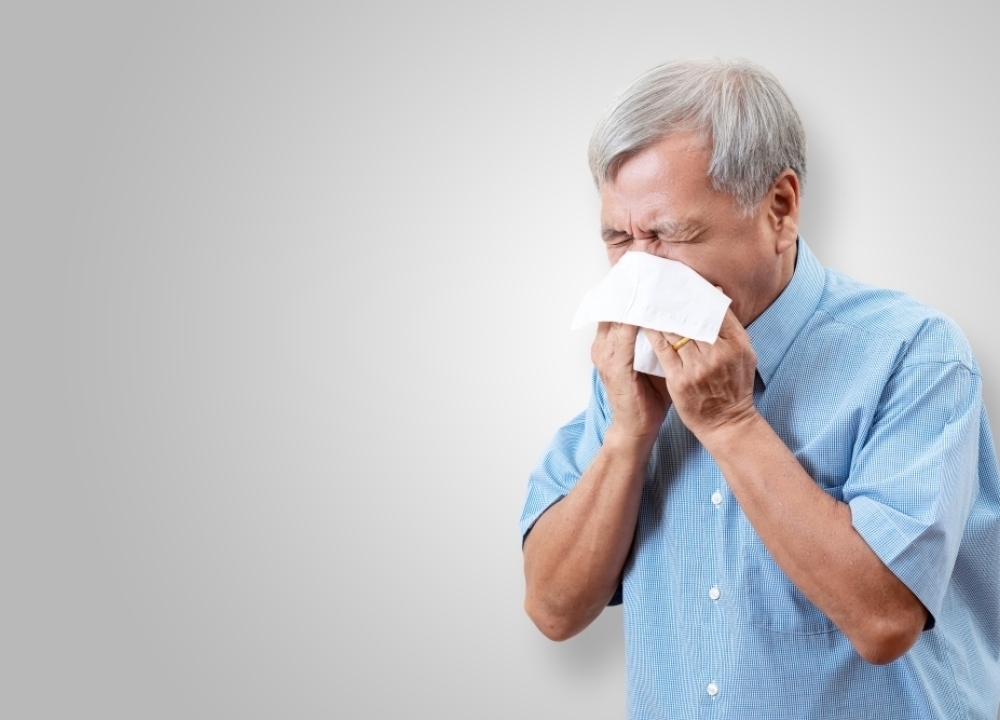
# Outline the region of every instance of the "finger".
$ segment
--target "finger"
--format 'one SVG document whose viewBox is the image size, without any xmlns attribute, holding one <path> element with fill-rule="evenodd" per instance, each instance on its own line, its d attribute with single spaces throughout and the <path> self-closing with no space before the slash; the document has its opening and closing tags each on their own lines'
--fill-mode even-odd
<svg viewBox="0 0 1000 720">
<path fill-rule="evenodd" d="M 684 347 L 696 341 L 689 337 L 668 332 L 662 333 L 672 350 L 679 352 Z M 693 349 L 696 346 L 692 345 Z"/>
<path fill-rule="evenodd" d="M 676 341 L 674 336 L 670 333 L 662 332 L 646 328 L 643 328 L 643 332 L 658 357 L 662 354 L 666 353 L 671 350 L 671 345 Z"/>
<path fill-rule="evenodd" d="M 672 332 L 664 331 L 658 334 L 662 335 L 669 344 L 672 345 L 683 339 L 683 336 Z M 651 332 L 657 332 L 656 330 Z"/>
<path fill-rule="evenodd" d="M 682 361 L 678 353 L 673 347 L 673 343 L 680 339 L 680 336 L 674 335 L 670 333 L 663 333 L 648 329 L 644 329 L 647 338 L 652 346 L 657 357 L 665 372 L 669 375 L 671 371 L 679 371 L 683 366 Z"/>
<path fill-rule="evenodd" d="M 636 339 L 639 329 L 638 327 L 632 325 L 620 324 L 617 337 L 618 347 L 624 362 L 631 368 L 634 363 L 635 347 Z"/>
<path fill-rule="evenodd" d="M 725 313 L 719 332 L 719 335 L 729 337 L 734 329 L 734 323 L 742 329 L 742 325 L 736 317 L 733 308 L 731 301 Z M 721 293 L 725 294 L 721 286 L 716 285 L 715 288 Z"/>
<path fill-rule="evenodd" d="M 603 368 L 607 359 L 611 357 L 613 350 L 613 346 L 609 341 L 610 327 L 611 323 L 607 322 L 599 322 L 595 338 L 591 345 L 591 360 L 594 366 L 599 368 Z"/>
<path fill-rule="evenodd" d="M 719 336 L 728 339 L 739 335 L 745 333 L 745 330 L 740 322 L 736 317 L 730 306 L 725 313 L 719 332 Z"/>
<path fill-rule="evenodd" d="M 627 368 L 631 369 L 634 362 L 635 327 L 613 322 L 608 327 L 605 343 L 607 350 L 607 360 L 611 365 L 622 369 Z"/>
<path fill-rule="evenodd" d="M 634 344 L 638 331 L 638 327 L 622 323 L 616 323 L 616 341 L 617 341 L 623 344 Z"/>
</svg>

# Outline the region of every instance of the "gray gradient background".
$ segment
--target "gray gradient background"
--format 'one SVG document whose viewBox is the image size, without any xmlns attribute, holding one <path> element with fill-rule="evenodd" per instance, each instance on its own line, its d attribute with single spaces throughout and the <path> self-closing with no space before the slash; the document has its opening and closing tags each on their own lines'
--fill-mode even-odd
<svg viewBox="0 0 1000 720">
<path fill-rule="evenodd" d="M 948 313 L 966 330 L 984 370 L 988 406 L 1000 416 L 1000 345 L 995 332 L 996 266 L 982 255 L 996 243 L 998 46 L 987 2 L 960 0 L 925 9 L 910 3 L 823 3 L 792 10 L 786 3 L 381 3 L 349 8 L 299 3 L 3 3 L 0 13 L 0 328 L 0 716 L 7 718 L 612 718 L 624 716 L 624 659 L 619 610 L 609 610 L 584 635 L 558 646 L 542 639 L 523 614 L 518 518 L 527 473 L 553 431 L 586 403 L 590 335 L 567 329 L 579 297 L 606 271 L 584 151 L 602 107 L 635 75 L 668 58 L 693 55 L 748 56 L 773 70 L 796 102 L 810 137 L 810 170 L 801 230 L 823 262 L 871 283 L 903 289 Z"/>
</svg>

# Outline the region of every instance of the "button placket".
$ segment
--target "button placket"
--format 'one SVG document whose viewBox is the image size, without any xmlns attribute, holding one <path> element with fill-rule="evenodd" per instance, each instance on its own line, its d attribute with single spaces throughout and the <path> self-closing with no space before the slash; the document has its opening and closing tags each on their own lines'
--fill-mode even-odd
<svg viewBox="0 0 1000 720">
<path fill-rule="evenodd" d="M 721 544 L 724 540 L 722 535 L 725 522 L 722 507 L 724 498 L 721 488 L 716 487 L 711 493 L 709 498 L 717 514 L 715 516 L 716 520 L 715 524 L 718 540 Z M 718 699 L 720 688 L 718 681 L 713 678 L 705 687 L 705 692 L 713 701 Z M 717 579 L 709 588 L 707 594 L 714 608 L 721 595 L 721 591 Z M 713 674 L 726 664 L 721 656 L 722 665 L 716 665 Z M 716 615 L 716 622 L 725 620 L 723 616 Z"/>
</svg>

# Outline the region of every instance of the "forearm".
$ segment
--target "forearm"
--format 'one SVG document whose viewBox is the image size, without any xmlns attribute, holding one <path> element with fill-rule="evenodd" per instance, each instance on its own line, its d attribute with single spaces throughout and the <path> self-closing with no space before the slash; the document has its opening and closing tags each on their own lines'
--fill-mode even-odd
<svg viewBox="0 0 1000 720">
<path fill-rule="evenodd" d="M 844 632 L 862 657 L 871 662 L 887 662 L 898 658 L 917 640 L 926 620 L 926 610 L 910 590 L 886 567 L 853 526 L 850 507 L 827 494 L 812 479 L 764 419 L 756 413 L 738 425 L 720 427 L 702 437 L 702 442 L 718 463 L 738 503 L 774 559 L 793 583 Z"/>
<path fill-rule="evenodd" d="M 567 496 L 544 512 L 530 532 L 524 546 L 526 589 L 525 609 L 542 632 L 551 639 L 562 640 L 577 634 L 593 621 L 607 604 L 620 582 L 621 572 L 633 539 L 647 464 L 656 435 L 635 438 L 620 432 L 613 423 L 607 432 L 601 448 L 588 468 Z"/>
</svg>

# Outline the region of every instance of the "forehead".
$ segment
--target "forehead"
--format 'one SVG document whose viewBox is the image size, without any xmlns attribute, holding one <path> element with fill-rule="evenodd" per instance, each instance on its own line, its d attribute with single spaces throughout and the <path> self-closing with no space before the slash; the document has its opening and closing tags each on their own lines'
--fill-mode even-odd
<svg viewBox="0 0 1000 720">
<path fill-rule="evenodd" d="M 620 166 L 614 179 L 602 184 L 600 190 L 602 205 L 602 222 L 606 224 L 642 223 L 665 218 L 681 220 L 696 212 L 716 193 L 708 176 L 708 168 L 712 149 L 702 136 L 692 133 L 680 133 L 668 137 L 626 159 Z"/>
</svg>

